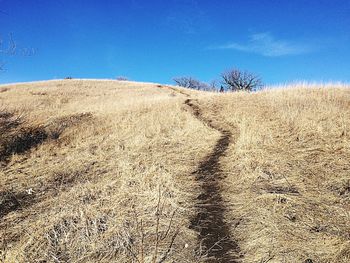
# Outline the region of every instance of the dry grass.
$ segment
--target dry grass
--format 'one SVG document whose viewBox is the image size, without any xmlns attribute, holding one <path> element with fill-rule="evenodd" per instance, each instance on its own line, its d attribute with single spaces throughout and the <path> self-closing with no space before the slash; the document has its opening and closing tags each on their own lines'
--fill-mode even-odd
<svg viewBox="0 0 350 263">
<path fill-rule="evenodd" d="M 9 112 L 20 113 L 22 122 L 13 132 L 34 127 L 41 127 L 48 134 L 56 134 L 18 153 L 14 150 L 0 169 L 0 208 L 3 212 L 0 221 L 0 249 L 3 262 L 162 262 L 176 261 L 187 262 L 198 261 L 194 251 L 196 244 L 196 233 L 188 228 L 190 216 L 193 212 L 191 200 L 196 193 L 196 183 L 190 174 L 200 160 L 215 142 L 217 134 L 206 127 L 183 108 L 182 98 L 168 90 L 158 88 L 154 85 L 111 81 L 81 81 L 69 80 L 27 84 L 11 86 L 0 95 L 1 106 Z"/>
<path fill-rule="evenodd" d="M 350 262 L 350 138 L 350 91 L 348 87 L 339 87 L 326 86 L 321 88 L 315 87 L 304 87 L 290 86 L 283 89 L 269 90 L 251 94 L 243 93 L 217 95 L 208 100 L 201 100 L 203 108 L 207 109 L 208 118 L 216 119 L 222 126 L 229 127 L 234 132 L 235 142 L 221 161 L 227 176 L 222 185 L 225 199 L 228 205 L 226 220 L 232 224 L 231 235 L 236 238 L 244 257 L 244 262 Z"/>
<path fill-rule="evenodd" d="M 220 94 L 171 89 L 152 84 L 111 81 L 65 80 L 2 86 L 0 94 L 1 122 L 0 147 L 1 157 L 0 180 L 0 262 L 201 262 L 196 251 L 198 233 L 189 229 L 190 221 L 195 215 L 195 201 L 201 190 L 199 184 L 191 174 L 214 147 L 221 134 L 196 118 L 184 104 L 187 94 L 198 101 L 202 116 L 233 133 L 233 141 L 219 162 L 220 168 L 227 176 L 220 182 L 225 206 L 225 220 L 231 227 L 231 238 L 237 241 L 244 262 L 350 262 L 350 130 L 350 90 L 345 87 L 293 87 L 255 93 Z M 41 137 L 23 148 L 18 147 L 37 138 L 35 131 L 40 131 Z"/>
</svg>

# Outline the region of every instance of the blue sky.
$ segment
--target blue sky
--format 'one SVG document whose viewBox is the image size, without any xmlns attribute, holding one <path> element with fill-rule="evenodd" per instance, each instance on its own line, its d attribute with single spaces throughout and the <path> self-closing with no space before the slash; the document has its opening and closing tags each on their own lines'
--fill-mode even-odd
<svg viewBox="0 0 350 263">
<path fill-rule="evenodd" d="M 12 33 L 19 54 L 11 57 L 0 52 L 0 61 L 5 62 L 6 71 L 0 73 L 0 83 L 50 79 L 71 76 L 77 78 L 114 78 L 120 75 L 126 76 L 133 80 L 166 83 L 171 83 L 174 76 L 193 76 L 204 81 L 209 81 L 218 77 L 222 71 L 235 67 L 254 72 L 260 75 L 267 84 L 272 84 L 303 80 L 314 81 L 350 81 L 350 0 L 259 0 L 223 0 L 219 1 L 203 0 L 168 0 L 160 1 L 126 0 L 106 1 L 100 0 L 0 0 L 0 36 L 3 40 L 3 49 L 5 49 Z M 34 54 L 29 56 L 21 51 L 26 48 L 35 49 Z"/>
</svg>

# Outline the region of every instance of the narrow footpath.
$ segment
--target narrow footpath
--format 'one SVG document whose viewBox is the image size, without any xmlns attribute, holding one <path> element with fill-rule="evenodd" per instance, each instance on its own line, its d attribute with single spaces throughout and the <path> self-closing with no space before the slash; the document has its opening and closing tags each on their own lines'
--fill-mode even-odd
<svg viewBox="0 0 350 263">
<path fill-rule="evenodd" d="M 198 231 L 198 254 L 206 256 L 207 258 L 206 262 L 233 263 L 240 263 L 239 248 L 234 239 L 230 235 L 230 226 L 224 221 L 224 215 L 226 212 L 226 207 L 223 200 L 221 182 L 223 178 L 223 172 L 220 166 L 219 159 L 224 156 L 229 146 L 232 142 L 232 133 L 224 128 L 218 125 L 212 120 L 205 118 L 197 100 L 191 98 L 189 94 L 181 90 L 176 89 L 172 87 L 166 87 L 186 97 L 185 104 L 196 118 L 211 128 L 222 134 L 210 153 L 202 160 L 197 168 L 193 173 L 201 188 L 201 192 L 195 201 L 197 213 L 191 220 L 190 228 Z"/>
</svg>

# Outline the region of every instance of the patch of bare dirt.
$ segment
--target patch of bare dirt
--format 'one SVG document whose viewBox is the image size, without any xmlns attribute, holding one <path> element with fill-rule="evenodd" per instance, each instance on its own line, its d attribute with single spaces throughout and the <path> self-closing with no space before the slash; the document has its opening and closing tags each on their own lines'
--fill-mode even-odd
<svg viewBox="0 0 350 263">
<path fill-rule="evenodd" d="M 184 103 L 191 108 L 194 115 L 208 126 L 220 132 L 221 136 L 212 151 L 207 155 L 193 174 L 195 175 L 197 180 L 201 186 L 201 193 L 198 197 L 196 206 L 198 211 L 195 217 L 191 221 L 191 228 L 197 230 L 199 234 L 199 253 L 205 253 L 208 257 L 207 262 L 238 262 L 239 258 L 239 248 L 236 242 L 230 235 L 229 226 L 224 220 L 224 216 L 226 209 L 222 196 L 220 184 L 223 177 L 219 162 L 220 158 L 224 155 L 231 142 L 232 134 L 228 131 L 214 125 L 212 121 L 204 119 L 198 105 L 194 104 L 191 99 L 187 99 Z"/>
</svg>

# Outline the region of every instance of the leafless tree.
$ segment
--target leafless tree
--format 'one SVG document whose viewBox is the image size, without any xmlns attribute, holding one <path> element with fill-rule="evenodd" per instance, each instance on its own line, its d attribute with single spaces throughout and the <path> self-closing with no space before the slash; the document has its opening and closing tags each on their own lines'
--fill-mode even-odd
<svg viewBox="0 0 350 263">
<path fill-rule="evenodd" d="M 18 55 L 21 56 L 30 56 L 34 54 L 34 49 L 32 48 L 18 48 L 16 41 L 14 39 L 12 34 L 10 34 L 7 41 L 5 42 L 3 38 L 2 39 L 0 35 L 0 71 L 3 71 L 5 68 L 5 58 Z"/>
<path fill-rule="evenodd" d="M 178 86 L 188 88 L 196 89 L 198 85 L 199 81 L 198 81 L 191 77 L 177 77 L 172 79 L 174 80 L 174 81 Z"/>
<path fill-rule="evenodd" d="M 4 58 L 8 56 L 12 56 L 15 55 L 16 51 L 16 44 L 11 34 L 8 42 L 7 45 L 1 37 L 0 40 L 0 60 L 1 58 L 0 65 L 0 69 L 1 71 L 4 70 L 5 62 L 4 63 Z"/>
<path fill-rule="evenodd" d="M 127 77 L 123 76 L 119 76 L 115 78 L 117 79 L 115 80 L 122 81 L 128 81 L 129 79 Z"/>
<path fill-rule="evenodd" d="M 209 84 L 210 90 L 214 91 L 218 91 L 219 89 L 219 85 L 218 87 L 219 82 L 216 78 L 215 80 L 212 80 Z"/>
<path fill-rule="evenodd" d="M 194 77 L 176 77 L 178 78 L 173 78 L 174 82 L 179 86 L 192 89 L 201 90 L 211 90 L 211 86 L 204 82 L 202 82 L 193 78 Z"/>
<path fill-rule="evenodd" d="M 263 87 L 263 83 L 259 76 L 256 75 L 252 73 L 246 71 L 242 71 L 238 69 L 233 69 L 222 73 L 222 83 L 227 90 L 234 91 L 252 91 L 257 90 Z"/>
</svg>

